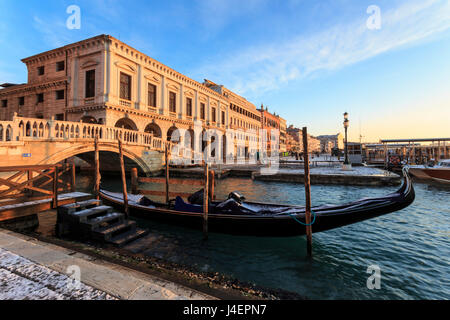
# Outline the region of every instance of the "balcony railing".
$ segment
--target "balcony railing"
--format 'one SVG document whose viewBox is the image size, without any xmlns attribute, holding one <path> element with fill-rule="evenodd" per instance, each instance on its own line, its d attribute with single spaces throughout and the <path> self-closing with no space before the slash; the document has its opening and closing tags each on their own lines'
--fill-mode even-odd
<svg viewBox="0 0 450 320">
<path fill-rule="evenodd" d="M 130 108 L 131 106 L 131 101 L 122 99 L 120 99 L 119 102 L 120 105 L 126 107 Z"/>
</svg>

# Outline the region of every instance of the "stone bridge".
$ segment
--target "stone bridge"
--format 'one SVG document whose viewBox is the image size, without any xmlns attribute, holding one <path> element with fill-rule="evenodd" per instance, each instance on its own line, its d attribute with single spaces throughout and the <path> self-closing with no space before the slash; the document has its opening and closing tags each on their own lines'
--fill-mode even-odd
<svg viewBox="0 0 450 320">
<path fill-rule="evenodd" d="M 77 156 L 88 161 L 92 161 L 95 148 L 94 139 L 98 134 L 101 166 L 114 167 L 118 170 L 118 139 L 122 139 L 124 156 L 127 167 L 136 166 L 146 174 L 151 174 L 161 169 L 164 162 L 164 149 L 172 150 L 174 143 L 154 137 L 152 133 L 140 132 L 121 128 L 89 123 L 61 121 L 46 119 L 26 118 L 14 116 L 12 121 L 0 121 L 0 166 L 54 164 L 74 156 Z M 186 151 L 179 147 L 180 157 Z"/>
</svg>

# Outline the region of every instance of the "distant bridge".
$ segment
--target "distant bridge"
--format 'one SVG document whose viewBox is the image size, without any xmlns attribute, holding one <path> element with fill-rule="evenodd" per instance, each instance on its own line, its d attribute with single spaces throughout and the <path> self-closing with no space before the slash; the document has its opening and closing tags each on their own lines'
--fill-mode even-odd
<svg viewBox="0 0 450 320">
<path fill-rule="evenodd" d="M 144 173 L 148 174 L 160 170 L 164 162 L 163 155 L 165 147 L 172 149 L 174 143 L 154 137 L 152 133 L 140 132 L 116 127 L 78 122 L 61 121 L 50 119 L 25 118 L 14 116 L 12 121 L 0 121 L 0 166 L 11 166 L 55 164 L 73 156 L 78 156 L 85 160 L 93 157 L 93 153 L 95 149 L 94 140 L 98 134 L 100 155 L 102 164 L 116 165 L 118 169 L 117 155 L 119 152 L 117 139 L 122 139 L 123 145 L 123 153 L 127 160 L 128 165 L 137 165 Z M 183 156 L 185 150 L 179 147 L 179 156 Z"/>
</svg>

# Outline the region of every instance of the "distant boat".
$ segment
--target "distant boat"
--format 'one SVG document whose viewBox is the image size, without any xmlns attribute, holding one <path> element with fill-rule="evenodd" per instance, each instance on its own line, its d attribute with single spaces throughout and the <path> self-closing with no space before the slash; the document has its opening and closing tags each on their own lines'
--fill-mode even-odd
<svg viewBox="0 0 450 320">
<path fill-rule="evenodd" d="M 306 230 L 305 223 L 305 207 L 301 206 L 272 204 L 243 201 L 239 203 L 234 203 L 234 199 L 227 199 L 227 205 L 232 201 L 233 206 L 223 206 L 224 202 L 215 201 L 211 203 L 208 216 L 209 231 L 236 235 L 282 237 L 304 235 Z M 312 232 L 321 232 L 362 221 L 400 210 L 410 205 L 415 200 L 415 192 L 406 167 L 403 171 L 404 180 L 401 187 L 395 192 L 382 197 L 366 198 L 346 204 L 333 206 L 320 206 L 312 207 Z M 168 205 L 156 203 L 139 195 L 128 195 L 128 201 L 129 211 L 131 215 L 145 219 L 161 221 L 202 230 L 203 209 L 201 205 L 186 203 L 179 196 Z M 124 205 L 122 193 L 118 193 L 101 190 L 100 197 L 106 203 L 123 210 Z M 143 198 L 147 201 L 146 205 L 141 204 Z"/>
<path fill-rule="evenodd" d="M 446 159 L 439 162 L 435 166 L 422 165 L 410 166 L 410 173 L 416 177 L 422 179 L 431 179 L 439 182 L 450 183 L 450 159 Z"/>
</svg>

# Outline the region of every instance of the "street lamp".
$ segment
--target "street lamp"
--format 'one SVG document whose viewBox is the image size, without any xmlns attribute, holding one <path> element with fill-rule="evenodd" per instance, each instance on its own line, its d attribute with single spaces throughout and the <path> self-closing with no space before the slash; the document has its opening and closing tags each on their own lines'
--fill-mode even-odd
<svg viewBox="0 0 450 320">
<path fill-rule="evenodd" d="M 348 165 L 350 164 L 348 158 L 348 144 L 347 133 L 347 129 L 349 125 L 348 114 L 346 111 L 344 114 L 344 121 L 343 123 L 345 131 L 345 144 L 344 149 L 345 147 L 344 153 L 345 151 L 345 156 L 344 165 Z"/>
</svg>

